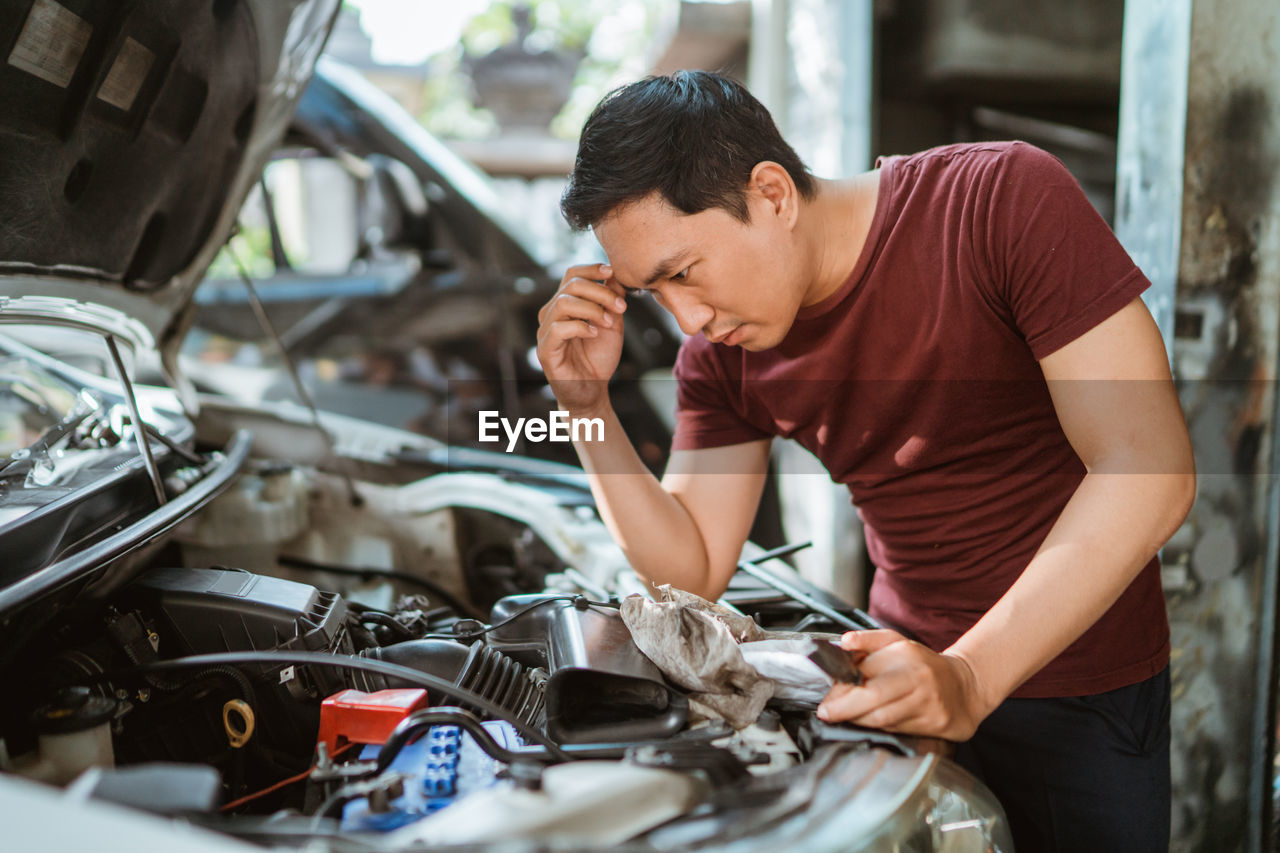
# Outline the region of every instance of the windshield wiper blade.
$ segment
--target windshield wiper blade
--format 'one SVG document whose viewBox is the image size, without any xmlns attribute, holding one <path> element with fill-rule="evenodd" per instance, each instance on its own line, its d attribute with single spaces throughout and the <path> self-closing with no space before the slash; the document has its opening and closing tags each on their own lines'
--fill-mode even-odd
<svg viewBox="0 0 1280 853">
<path fill-rule="evenodd" d="M 20 476 L 25 477 L 35 466 L 38 459 L 48 458 L 52 448 L 73 432 L 88 418 L 97 413 L 96 409 L 90 408 L 82 411 L 72 413 L 44 432 L 38 440 L 25 447 L 13 452 L 10 456 L 11 461 L 0 470 L 0 480 L 9 479 Z"/>
</svg>

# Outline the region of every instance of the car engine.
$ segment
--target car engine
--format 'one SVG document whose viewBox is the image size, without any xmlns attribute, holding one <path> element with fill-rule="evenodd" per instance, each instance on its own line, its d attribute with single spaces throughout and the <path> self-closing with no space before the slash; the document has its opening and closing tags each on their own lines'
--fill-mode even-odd
<svg viewBox="0 0 1280 853">
<path fill-rule="evenodd" d="M 17 699 L 0 707 L 0 788 L 15 777 L 56 786 L 78 801 L 113 804 L 274 847 L 321 842 L 329 849 L 442 847 L 536 841 L 596 849 L 628 843 L 639 849 L 717 848 L 735 839 L 755 850 L 783 826 L 803 837 L 872 813 L 860 798 L 888 810 L 862 831 L 870 838 L 908 834 L 932 850 L 945 838 L 1002 838 L 998 805 L 962 771 L 910 739 L 820 723 L 814 702 L 777 697 L 736 727 L 715 715 L 641 650 L 621 613 L 626 597 L 645 591 L 597 517 L 579 472 L 547 463 L 453 450 L 399 431 L 326 415 L 324 425 L 337 439 L 332 449 L 313 440 L 315 430 L 287 405 L 273 411 L 208 400 L 184 454 L 161 445 L 156 463 L 171 507 L 221 475 L 226 483 L 202 505 L 100 562 L 75 562 L 85 551 L 65 544 L 60 558 L 0 594 L 0 606 L 14 600 L 14 589 L 53 577 L 37 594 L 3 611 L 10 644 L 2 657 L 5 683 L 23 685 Z M 756 548 L 717 606 L 773 635 L 805 639 L 872 624 L 866 616 L 812 586 Z M 95 548 L 144 524 L 144 513 L 97 528 Z M 907 813 L 889 792 L 909 789 L 919 798 Z M 74 582 L 56 581 L 70 559 Z"/>
</svg>

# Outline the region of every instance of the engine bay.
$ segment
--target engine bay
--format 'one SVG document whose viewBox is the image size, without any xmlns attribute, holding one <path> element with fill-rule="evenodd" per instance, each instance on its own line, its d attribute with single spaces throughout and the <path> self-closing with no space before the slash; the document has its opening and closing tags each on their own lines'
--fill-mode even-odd
<svg viewBox="0 0 1280 853">
<path fill-rule="evenodd" d="M 337 462 L 289 412 L 246 411 L 228 403 L 204 405 L 196 432 L 214 439 L 186 449 L 202 463 L 157 448 L 171 511 L 206 480 L 226 479 L 221 492 L 164 529 L 57 587 L 5 616 L 11 641 L 2 657 L 5 680 L 22 688 L 0 711 L 0 788 L 11 778 L 42 783 L 77 801 L 109 804 L 275 848 L 321 843 L 328 849 L 407 849 L 528 842 L 596 849 L 627 843 L 641 849 L 678 849 L 759 838 L 784 825 L 806 834 L 828 825 L 813 813 L 826 796 L 833 815 L 882 813 L 874 833 L 939 833 L 941 825 L 896 816 L 908 789 L 960 815 L 981 814 L 988 803 L 959 769 L 909 739 L 819 722 L 814 701 L 762 696 L 745 719 L 717 719 L 691 690 L 642 651 L 623 616 L 629 596 L 649 595 L 601 524 L 584 487 L 556 467 L 488 469 L 484 458 L 449 456 L 398 431 L 334 418 Z M 818 638 L 871 623 L 869 618 L 810 585 L 758 548 L 715 608 L 770 637 Z M 149 528 L 145 517 L 117 522 L 116 536 Z"/>
</svg>

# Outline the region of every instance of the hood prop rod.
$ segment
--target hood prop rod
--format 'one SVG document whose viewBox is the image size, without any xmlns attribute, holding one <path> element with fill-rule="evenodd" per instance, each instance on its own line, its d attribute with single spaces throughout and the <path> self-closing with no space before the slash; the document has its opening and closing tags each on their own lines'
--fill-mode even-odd
<svg viewBox="0 0 1280 853">
<path fill-rule="evenodd" d="M 365 501 L 357 490 L 342 457 L 338 454 L 333 436 L 323 425 L 317 408 L 311 395 L 307 390 L 293 361 L 269 317 L 254 284 L 238 254 L 228 245 L 227 249 L 234 262 L 239 277 L 247 290 L 251 307 L 262 329 L 273 342 L 283 363 L 300 400 L 310 413 L 312 424 L 322 438 L 336 471 L 345 484 L 352 507 L 361 507 Z"/>
<path fill-rule="evenodd" d="M 163 480 L 152 452 L 145 424 L 142 419 L 132 383 L 127 373 L 114 336 L 109 334 L 105 338 L 110 355 L 121 382 L 124 393 L 130 412 L 133 431 L 152 483 L 159 506 L 165 505 L 167 501 Z"/>
</svg>

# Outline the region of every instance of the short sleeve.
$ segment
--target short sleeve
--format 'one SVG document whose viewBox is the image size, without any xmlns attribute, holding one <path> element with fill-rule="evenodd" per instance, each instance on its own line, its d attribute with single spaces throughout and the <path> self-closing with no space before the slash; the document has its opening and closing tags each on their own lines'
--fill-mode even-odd
<svg viewBox="0 0 1280 853">
<path fill-rule="evenodd" d="M 1011 144 L 998 167 L 987 216 L 987 253 L 998 298 L 1008 307 L 1013 321 L 1037 360 L 1068 344 L 1128 304 L 1149 286 L 1149 282 L 1125 251 L 1108 226 L 1090 203 L 1077 182 L 1057 158 L 1027 143 Z"/>
<path fill-rule="evenodd" d="M 749 423 L 740 413 L 740 403 L 735 403 L 735 391 L 740 390 L 741 382 L 735 382 L 717 358 L 712 345 L 703 338 L 697 336 L 686 339 L 680 348 L 673 371 L 677 384 L 676 424 L 673 439 L 673 450 L 687 450 L 721 447 L 768 438 L 772 435 Z"/>
</svg>

